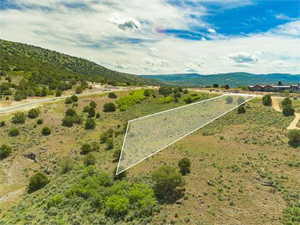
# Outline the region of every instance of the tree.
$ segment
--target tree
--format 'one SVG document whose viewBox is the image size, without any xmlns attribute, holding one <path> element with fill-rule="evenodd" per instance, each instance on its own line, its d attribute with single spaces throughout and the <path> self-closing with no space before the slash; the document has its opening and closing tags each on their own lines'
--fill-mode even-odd
<svg viewBox="0 0 300 225">
<path fill-rule="evenodd" d="M 62 91 L 60 90 L 56 90 L 55 95 L 56 97 L 60 97 L 62 95 Z"/>
<path fill-rule="evenodd" d="M 186 174 L 190 173 L 191 162 L 190 159 L 186 158 L 182 158 L 184 159 L 181 159 L 178 163 L 179 168 L 182 175 L 186 175 Z"/>
<path fill-rule="evenodd" d="M 24 113 L 22 112 L 19 112 L 15 113 L 12 119 L 12 123 L 17 124 L 24 124 L 26 119 L 26 117 Z"/>
<path fill-rule="evenodd" d="M 96 160 L 95 156 L 91 153 L 90 153 L 86 155 L 83 160 L 84 161 L 84 165 L 86 166 L 95 165 L 96 161 Z"/>
<path fill-rule="evenodd" d="M 40 113 L 39 109 L 33 109 L 29 110 L 29 111 L 27 116 L 32 119 L 37 118 L 38 117 Z"/>
<path fill-rule="evenodd" d="M 263 105 L 268 106 L 272 106 L 272 100 L 271 95 L 264 95 L 262 99 L 262 101 Z"/>
<path fill-rule="evenodd" d="M 116 107 L 114 103 L 105 103 L 103 107 L 103 112 L 112 112 L 116 111 Z"/>
<path fill-rule="evenodd" d="M 84 144 L 81 146 L 81 150 L 80 154 L 86 155 L 87 154 L 91 152 L 92 150 L 91 145 L 89 144 Z"/>
<path fill-rule="evenodd" d="M 42 188 L 48 184 L 49 182 L 48 178 L 42 173 L 38 173 L 36 174 L 30 178 L 28 189 L 28 192 L 31 193 L 36 191 Z"/>
<path fill-rule="evenodd" d="M 289 144 L 294 147 L 296 147 L 300 145 L 300 130 L 290 130 L 288 133 Z"/>
<path fill-rule="evenodd" d="M 218 88 L 220 86 L 217 84 L 213 84 L 213 88 Z"/>
<path fill-rule="evenodd" d="M 176 168 L 169 166 L 163 166 L 158 169 L 152 173 L 152 178 L 154 182 L 154 189 L 159 199 L 166 200 L 172 200 L 176 197 L 177 193 L 178 195 L 177 188 L 184 186 L 184 181 L 181 174 L 176 170 Z"/>
<path fill-rule="evenodd" d="M 71 98 L 72 102 L 77 102 L 78 101 L 78 97 L 76 95 L 72 95 Z"/>
<path fill-rule="evenodd" d="M 73 117 L 69 116 L 65 116 L 67 117 L 64 117 L 62 121 L 62 125 L 66 127 L 72 127 L 74 123 Z"/>
<path fill-rule="evenodd" d="M 278 81 L 278 86 L 282 86 L 283 85 L 281 81 Z"/>
<path fill-rule="evenodd" d="M 109 98 L 113 99 L 117 98 L 117 96 L 114 92 L 110 92 L 108 95 Z"/>
<path fill-rule="evenodd" d="M 47 136 L 51 134 L 51 131 L 49 127 L 44 127 L 42 130 L 42 135 Z"/>
<path fill-rule="evenodd" d="M 85 129 L 95 129 L 96 125 L 95 120 L 90 118 L 88 118 L 85 124 Z"/>
<path fill-rule="evenodd" d="M 96 112 L 95 113 L 95 108 L 90 107 L 88 113 L 88 117 L 92 118 L 93 117 L 95 116 Z"/>
<path fill-rule="evenodd" d="M 18 129 L 16 128 L 11 128 L 9 132 L 9 136 L 14 137 L 14 136 L 18 136 L 20 133 Z"/>
<path fill-rule="evenodd" d="M 239 114 L 243 114 L 247 111 L 246 110 L 244 105 L 240 105 L 237 110 L 237 113 Z"/>
<path fill-rule="evenodd" d="M 0 160 L 7 158 L 10 154 L 11 152 L 11 147 L 10 147 L 7 145 L 3 145 L 1 146 L 0 147 Z"/>
<path fill-rule="evenodd" d="M 39 125 L 43 124 L 43 120 L 42 119 L 38 119 L 37 122 L 38 126 Z"/>
<path fill-rule="evenodd" d="M 159 94 L 164 96 L 165 97 L 171 94 L 172 92 L 172 88 L 170 87 L 160 87 L 159 90 Z"/>
<path fill-rule="evenodd" d="M 231 96 L 227 96 L 225 100 L 226 100 L 226 104 L 232 104 L 233 102 L 233 97 Z"/>
</svg>

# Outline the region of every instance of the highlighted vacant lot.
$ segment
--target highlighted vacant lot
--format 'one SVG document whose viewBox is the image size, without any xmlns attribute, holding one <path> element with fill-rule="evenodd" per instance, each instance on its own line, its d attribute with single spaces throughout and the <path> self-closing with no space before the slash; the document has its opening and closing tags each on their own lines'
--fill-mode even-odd
<svg viewBox="0 0 300 225">
<path fill-rule="evenodd" d="M 232 94 L 220 96 L 206 100 L 169 110 L 157 113 L 132 120 L 128 122 L 127 131 L 125 135 L 123 146 L 116 174 L 121 173 L 146 159 L 186 136 L 201 128 L 238 107 L 253 98 L 253 95 Z"/>
</svg>

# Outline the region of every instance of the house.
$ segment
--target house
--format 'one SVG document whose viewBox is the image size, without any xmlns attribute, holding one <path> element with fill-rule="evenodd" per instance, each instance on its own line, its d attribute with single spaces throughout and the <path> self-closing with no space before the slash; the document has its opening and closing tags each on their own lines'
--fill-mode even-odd
<svg viewBox="0 0 300 225">
<path fill-rule="evenodd" d="M 250 91 L 254 91 L 271 92 L 280 92 L 284 91 L 295 92 L 300 92 L 300 84 L 296 85 L 287 85 L 283 86 L 275 85 L 260 85 L 248 86 L 248 88 Z"/>
</svg>

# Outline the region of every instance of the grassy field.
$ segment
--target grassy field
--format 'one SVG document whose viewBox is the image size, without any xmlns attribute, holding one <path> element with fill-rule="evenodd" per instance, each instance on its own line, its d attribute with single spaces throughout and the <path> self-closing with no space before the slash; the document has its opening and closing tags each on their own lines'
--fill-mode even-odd
<svg viewBox="0 0 300 225">
<path fill-rule="evenodd" d="M 161 103 L 160 96 L 148 98 L 122 112 L 103 113 L 102 108 L 105 103 L 115 101 L 105 96 L 94 96 L 80 99 L 76 111 L 80 114 L 85 106 L 93 99 L 97 104 L 97 110 L 100 114 L 95 130 L 84 130 L 83 125 L 76 125 L 72 128 L 62 127 L 61 122 L 68 106 L 61 102 L 41 107 L 41 117 L 45 122 L 41 125 L 36 125 L 37 119 L 27 119 L 25 125 L 12 125 L 9 117 L 0 117 L 0 121 L 7 121 L 6 126 L 0 129 L 0 144 L 9 144 L 13 149 L 12 155 L 0 163 L 0 196 L 9 196 L 7 200 L 0 198 L 0 224 L 143 224 L 189 224 L 194 225 L 227 224 L 250 224 L 285 224 L 294 225 L 300 223 L 288 223 L 293 217 L 297 217 L 299 209 L 294 205 L 299 202 L 300 178 L 300 149 L 289 147 L 286 128 L 293 118 L 284 116 L 271 108 L 263 106 L 260 99 L 256 99 L 247 104 L 245 114 L 238 114 L 234 111 L 203 128 L 129 170 L 126 181 L 130 183 L 142 183 L 151 185 L 150 174 L 161 165 L 172 165 L 177 167 L 178 160 L 187 156 L 192 162 L 191 173 L 185 176 L 185 195 L 172 204 L 157 204 L 152 215 L 136 219 L 129 216 L 120 222 L 106 217 L 101 208 L 94 208 L 92 202 L 84 198 L 66 198 L 56 205 L 52 202 L 71 189 L 90 173 L 83 164 L 83 156 L 79 154 L 82 143 L 97 143 L 99 149 L 93 153 L 97 161 L 94 169 L 112 174 L 116 166 L 114 151 L 121 148 L 126 122 L 131 119 L 183 105 L 183 97 L 177 102 Z M 50 183 L 44 188 L 32 194 L 23 194 L 30 176 L 38 171 L 43 171 L 50 179 Z M 106 151 L 106 144 L 100 144 L 99 137 L 111 127 L 120 135 L 114 135 L 114 149 Z M 61 165 L 67 157 L 74 161 L 74 168 L 66 174 L 61 174 Z M 9 137 L 8 132 L 11 127 L 18 127 L 21 136 Z M 41 136 L 41 129 L 45 126 L 51 127 L 52 132 L 50 136 Z M 23 156 L 33 152 L 37 158 L 37 163 Z M 128 94 L 121 92 L 119 96 Z"/>
</svg>

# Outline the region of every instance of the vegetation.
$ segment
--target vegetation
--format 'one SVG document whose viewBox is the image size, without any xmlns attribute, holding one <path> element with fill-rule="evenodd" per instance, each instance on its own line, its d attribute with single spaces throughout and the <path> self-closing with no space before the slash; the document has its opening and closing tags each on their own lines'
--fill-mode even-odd
<svg viewBox="0 0 300 225">
<path fill-rule="evenodd" d="M 28 188 L 28 192 L 31 193 L 36 191 L 42 188 L 48 184 L 49 182 L 48 178 L 42 173 L 38 173 L 36 174 L 30 178 L 30 180 Z"/>
<path fill-rule="evenodd" d="M 20 133 L 18 129 L 16 128 L 11 128 L 9 131 L 9 136 L 14 137 L 14 136 L 18 136 Z"/>
<path fill-rule="evenodd" d="M 135 90 L 137 91 L 133 91 L 127 96 L 122 97 L 117 100 L 116 103 L 121 111 L 125 111 L 130 107 L 134 105 L 142 102 L 146 97 L 144 95 L 144 90 Z"/>
<path fill-rule="evenodd" d="M 26 117 L 24 113 L 22 112 L 18 112 L 14 114 L 12 118 L 12 123 L 17 124 L 24 124 L 26 119 Z"/>
<path fill-rule="evenodd" d="M 178 188 L 183 186 L 184 185 L 184 181 L 180 173 L 177 172 L 176 168 L 169 166 L 163 166 L 153 172 L 152 177 L 154 181 L 155 185 L 154 186 L 155 192 L 159 199 L 166 201 L 171 201 L 177 198 L 179 193 L 178 192 Z"/>
<path fill-rule="evenodd" d="M 51 134 L 51 131 L 49 127 L 45 127 L 43 128 L 41 133 L 43 134 L 41 135 L 47 136 Z"/>
<path fill-rule="evenodd" d="M 295 112 L 295 111 L 292 105 L 292 101 L 288 98 L 285 98 L 282 102 L 282 111 L 284 116 L 293 116 Z"/>
<path fill-rule="evenodd" d="M 190 159 L 186 158 L 181 159 L 178 163 L 179 169 L 180 169 L 180 173 L 183 175 L 185 175 L 191 172 L 191 163 Z"/>
<path fill-rule="evenodd" d="M 96 125 L 95 120 L 94 119 L 88 118 L 86 121 L 85 125 L 85 129 L 87 130 L 91 129 L 95 129 Z"/>
<path fill-rule="evenodd" d="M 11 151 L 12 151 L 10 146 L 6 145 L 2 145 L 1 147 L 0 145 L 0 160 L 7 158 L 11 153 Z"/>
<path fill-rule="evenodd" d="M 112 112 L 116 111 L 116 107 L 114 103 L 105 103 L 103 107 L 103 112 Z"/>
<path fill-rule="evenodd" d="M 110 92 L 108 95 L 109 98 L 116 99 L 117 97 L 117 96 L 114 92 Z"/>
<path fill-rule="evenodd" d="M 272 100 L 271 95 L 264 95 L 262 99 L 262 101 L 263 105 L 268 106 L 272 106 Z"/>
<path fill-rule="evenodd" d="M 34 119 L 38 117 L 40 113 L 39 109 L 31 109 L 30 111 L 29 109 L 28 116 L 29 118 Z"/>
<path fill-rule="evenodd" d="M 288 132 L 289 144 L 292 146 L 296 147 L 300 145 L 300 130 L 291 130 Z"/>
</svg>

